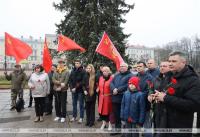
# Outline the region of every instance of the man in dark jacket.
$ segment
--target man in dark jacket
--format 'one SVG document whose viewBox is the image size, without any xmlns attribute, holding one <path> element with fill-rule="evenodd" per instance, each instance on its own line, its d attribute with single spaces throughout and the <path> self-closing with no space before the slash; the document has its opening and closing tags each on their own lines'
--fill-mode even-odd
<svg viewBox="0 0 200 137">
<path fill-rule="evenodd" d="M 79 99 L 80 114 L 80 118 L 78 122 L 81 123 L 83 122 L 84 112 L 84 100 L 83 83 L 83 79 L 86 74 L 86 73 L 81 64 L 81 61 L 77 59 L 77 60 L 74 61 L 74 64 L 75 66 L 71 72 L 69 79 L 69 84 L 72 94 L 73 110 L 73 116 L 71 120 L 69 121 L 74 122 L 76 120 L 77 116 L 77 102 Z"/>
<path fill-rule="evenodd" d="M 51 70 L 48 74 L 50 82 L 50 93 L 46 98 L 46 103 L 45 101 L 46 109 L 45 107 L 46 110 L 45 115 L 51 115 L 52 113 L 53 107 L 52 102 L 53 104 L 53 95 L 55 91 L 54 92 L 53 86 L 54 88 L 54 84 L 52 80 L 52 79 L 54 72 L 56 72 L 57 65 L 55 64 L 53 64 Z"/>
<path fill-rule="evenodd" d="M 163 102 L 165 104 L 167 111 L 167 128 L 192 128 L 193 124 L 194 112 L 197 112 L 200 108 L 200 83 L 199 79 L 197 75 L 191 66 L 187 65 L 186 64 L 186 57 L 184 53 L 180 52 L 174 52 L 170 54 L 169 58 L 170 68 L 173 73 L 173 79 L 171 79 L 171 82 L 167 85 L 167 89 L 166 92 L 164 92 L 156 91 L 155 96 L 157 101 Z M 171 134 L 167 134 L 168 137 L 191 137 L 192 135 L 191 133 L 187 134 L 183 133 L 175 133 Z"/>
<path fill-rule="evenodd" d="M 127 90 L 128 86 L 128 80 L 134 75 L 129 71 L 128 70 L 128 64 L 124 63 L 120 64 L 120 72 L 114 76 L 113 80 L 112 80 L 110 85 L 110 89 L 112 96 L 112 103 L 113 113 L 115 116 L 115 128 L 121 128 L 121 120 L 120 116 L 121 108 L 121 103 L 123 95 L 123 93 Z M 116 134 L 111 134 L 114 135 Z"/>
<path fill-rule="evenodd" d="M 151 84 L 153 79 L 152 75 L 145 71 L 146 67 L 146 66 L 145 62 L 141 61 L 137 62 L 137 67 L 138 73 L 137 75 L 140 79 L 140 84 L 139 82 L 140 90 L 144 93 L 146 106 L 145 117 L 144 128 L 151 128 L 152 120 L 150 114 L 150 107 L 151 109 L 150 105 L 151 106 L 147 99 L 147 97 L 149 93 L 149 87 Z M 144 137 L 152 137 L 152 134 L 150 133 L 146 133 L 145 132 Z"/>
<path fill-rule="evenodd" d="M 153 79 L 155 79 L 160 73 L 160 72 L 154 59 L 150 59 L 147 61 L 147 65 L 148 69 L 147 72 L 152 75 Z"/>
</svg>

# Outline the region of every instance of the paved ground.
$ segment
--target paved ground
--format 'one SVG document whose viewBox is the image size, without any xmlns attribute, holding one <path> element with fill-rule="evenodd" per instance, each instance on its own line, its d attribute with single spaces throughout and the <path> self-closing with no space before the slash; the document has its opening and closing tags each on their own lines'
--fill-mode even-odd
<svg viewBox="0 0 200 137">
<path fill-rule="evenodd" d="M 99 130 L 99 129 L 101 125 L 101 122 L 95 122 L 95 126 L 91 128 L 86 127 L 85 124 L 85 119 L 82 124 L 78 124 L 77 122 L 72 123 L 68 120 L 72 118 L 72 107 L 71 94 L 69 91 L 68 96 L 67 110 L 68 114 L 65 123 L 54 122 L 53 120 L 55 117 L 55 110 L 53 110 L 53 114 L 49 116 L 44 117 L 45 121 L 43 122 L 39 122 L 37 123 L 33 122 L 35 115 L 34 107 L 30 108 L 26 107 L 28 106 L 29 98 L 29 94 L 28 90 L 25 90 L 24 94 L 25 104 L 25 110 L 19 113 L 15 111 L 11 111 L 9 110 L 10 106 L 10 90 L 0 90 L 0 137 L 80 137 L 78 136 L 85 137 L 108 137 L 111 135 L 108 133 L 97 133 L 92 131 L 98 130 L 98 132 L 102 130 Z M 84 132 L 84 130 L 89 130 L 94 133 L 80 133 L 80 128 L 81 129 L 83 129 L 81 132 Z M 96 120 L 98 116 L 98 114 L 97 113 L 96 116 Z M 121 135 L 118 135 L 114 137 L 118 137 Z M 195 120 L 193 121 L 196 121 L 196 117 L 195 115 Z M 75 132 L 79 132 L 79 133 L 75 133 Z"/>
<path fill-rule="evenodd" d="M 108 134 L 101 134 L 103 133 L 94 134 L 90 133 L 90 134 L 64 133 L 52 133 L 52 132 L 57 131 L 65 132 L 68 129 L 76 129 L 78 128 L 85 129 L 83 128 L 92 129 L 85 126 L 85 119 L 82 124 L 78 124 L 77 122 L 72 123 L 68 121 L 71 119 L 72 115 L 71 93 L 68 94 L 68 99 L 67 110 L 68 114 L 65 123 L 55 122 L 53 120 L 55 117 L 55 110 L 53 110 L 53 114 L 49 116 L 44 117 L 45 121 L 37 123 L 33 122 L 35 115 L 34 107 L 30 108 L 26 107 L 28 106 L 29 98 L 29 94 L 28 90 L 25 90 L 24 94 L 25 104 L 26 102 L 24 111 L 19 113 L 15 111 L 11 111 L 9 110 L 10 106 L 10 94 L 9 90 L 0 90 L 0 128 L 1 130 L 5 128 L 10 131 L 7 132 L 14 132 L 8 134 L 8 133 L 0 134 L 0 137 L 36 137 L 34 136 L 41 137 L 77 137 L 81 135 L 81 137 L 94 137 L 92 136 L 100 137 L 104 137 L 111 136 Z M 16 131 L 20 130 L 20 132 L 22 128 L 23 132 L 27 132 L 23 129 L 29 129 L 29 131 L 31 127 L 34 130 L 30 133 L 16 133 Z M 101 122 L 95 122 L 95 126 L 92 128 L 96 128 L 99 129 L 101 125 Z M 46 130 L 47 129 L 51 129 L 54 130 L 50 133 L 45 132 Z M 98 114 L 95 115 L 98 117 Z M 33 132 L 35 131 L 36 133 Z"/>
</svg>

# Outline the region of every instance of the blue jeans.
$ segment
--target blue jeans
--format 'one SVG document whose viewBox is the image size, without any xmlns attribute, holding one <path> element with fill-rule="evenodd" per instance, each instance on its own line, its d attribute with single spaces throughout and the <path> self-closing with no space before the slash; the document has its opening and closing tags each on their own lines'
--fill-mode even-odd
<svg viewBox="0 0 200 137">
<path fill-rule="evenodd" d="M 80 115 L 80 118 L 83 118 L 84 116 L 84 97 L 83 92 L 77 92 L 77 91 L 74 93 L 72 93 L 72 97 L 73 107 L 73 117 L 76 118 L 77 116 L 77 101 L 79 100 Z"/>
</svg>

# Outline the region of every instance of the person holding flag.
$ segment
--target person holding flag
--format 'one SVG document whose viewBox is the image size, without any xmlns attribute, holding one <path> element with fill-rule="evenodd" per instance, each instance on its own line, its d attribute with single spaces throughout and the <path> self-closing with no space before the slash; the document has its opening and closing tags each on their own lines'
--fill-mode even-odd
<svg viewBox="0 0 200 137">
<path fill-rule="evenodd" d="M 10 110 L 14 110 L 16 106 L 16 100 L 18 95 L 21 95 L 18 93 L 24 94 L 22 93 L 25 86 L 27 77 L 25 73 L 24 72 L 23 70 L 22 72 L 21 65 L 15 65 L 14 70 L 12 73 L 8 74 L 7 74 L 6 70 L 4 73 L 7 80 L 11 81 L 11 106 Z"/>
</svg>

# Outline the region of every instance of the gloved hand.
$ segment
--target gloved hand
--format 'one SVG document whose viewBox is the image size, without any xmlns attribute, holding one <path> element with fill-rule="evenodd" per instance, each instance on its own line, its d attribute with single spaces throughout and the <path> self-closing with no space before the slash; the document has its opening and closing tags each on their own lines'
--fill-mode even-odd
<svg viewBox="0 0 200 137">
<path fill-rule="evenodd" d="M 85 90 L 84 89 L 84 94 L 87 95 L 89 93 Z"/>
<path fill-rule="evenodd" d="M 133 120 L 129 115 L 128 120 L 128 122 L 131 123 L 133 122 Z"/>
</svg>

